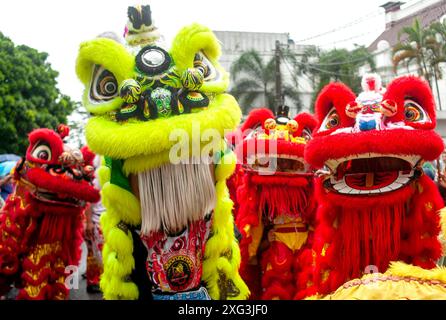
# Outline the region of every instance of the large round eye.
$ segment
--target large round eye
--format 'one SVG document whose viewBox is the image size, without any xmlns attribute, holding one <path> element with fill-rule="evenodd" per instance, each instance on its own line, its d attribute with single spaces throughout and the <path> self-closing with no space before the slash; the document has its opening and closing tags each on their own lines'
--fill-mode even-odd
<svg viewBox="0 0 446 320">
<path fill-rule="evenodd" d="M 155 46 L 146 46 L 140 51 L 136 57 L 136 65 L 139 70 L 144 73 L 150 76 L 158 75 L 168 70 L 171 64 L 172 60 L 168 53 L 163 49 L 159 47 Z"/>
<path fill-rule="evenodd" d="M 202 52 L 200 52 L 195 55 L 194 62 L 194 68 L 196 68 L 201 71 L 204 77 L 204 81 L 219 81 L 221 77 L 220 73 L 209 60 Z"/>
<path fill-rule="evenodd" d="M 118 84 L 116 79 L 114 75 L 110 71 L 99 66 L 95 66 L 95 69 L 93 73 L 93 79 L 90 92 L 90 96 L 93 100 L 98 101 L 107 101 L 117 97 L 118 93 Z"/>
<path fill-rule="evenodd" d="M 332 129 L 338 127 L 340 124 L 340 118 L 335 108 L 332 108 L 325 118 L 319 130 L 320 131 L 324 131 Z"/>
<path fill-rule="evenodd" d="M 33 158 L 45 161 L 50 161 L 52 157 L 52 155 L 50 147 L 45 143 L 39 143 L 34 149 L 31 154 Z"/>
<path fill-rule="evenodd" d="M 302 132 L 302 137 L 307 141 L 311 140 L 312 137 L 311 132 L 309 129 L 305 128 L 304 128 Z"/>
<path fill-rule="evenodd" d="M 405 102 L 405 120 L 409 122 L 417 122 L 415 123 L 426 122 L 430 120 L 430 119 L 428 115 L 422 107 L 416 102 L 410 99 L 406 99 Z"/>
</svg>

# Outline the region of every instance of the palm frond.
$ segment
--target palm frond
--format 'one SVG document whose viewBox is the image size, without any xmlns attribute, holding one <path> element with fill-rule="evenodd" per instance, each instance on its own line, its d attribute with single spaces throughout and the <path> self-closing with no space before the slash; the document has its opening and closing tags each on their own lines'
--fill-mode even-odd
<svg viewBox="0 0 446 320">
<path fill-rule="evenodd" d="M 232 63 L 230 70 L 232 77 L 235 81 L 240 74 L 247 74 L 255 79 L 262 80 L 263 74 L 264 64 L 258 52 L 254 50 L 250 50 L 241 54 L 241 56 L 236 60 Z"/>
</svg>

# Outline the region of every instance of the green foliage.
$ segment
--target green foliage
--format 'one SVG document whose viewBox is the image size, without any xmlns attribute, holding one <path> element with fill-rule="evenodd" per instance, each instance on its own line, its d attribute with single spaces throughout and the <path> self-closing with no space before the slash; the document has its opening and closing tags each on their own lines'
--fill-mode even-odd
<svg viewBox="0 0 446 320">
<path fill-rule="evenodd" d="M 306 65 L 306 72 L 311 74 L 318 79 L 317 83 L 315 85 L 312 106 L 314 106 L 315 99 L 324 86 L 333 81 L 339 81 L 344 83 L 352 89 L 357 95 L 361 90 L 361 76 L 358 69 L 366 64 L 370 65 L 370 70 L 375 71 L 375 65 L 373 57 L 364 46 L 357 46 L 354 50 L 340 49 L 334 49 L 327 51 L 317 52 L 310 52 L 311 55 L 319 55 L 317 63 L 310 63 Z"/>
<path fill-rule="evenodd" d="M 234 81 L 233 89 L 231 90 L 231 94 L 237 98 L 242 109 L 243 114 L 247 114 L 252 106 L 253 102 L 261 95 L 263 96 L 263 102 L 265 106 L 271 107 L 274 102 L 274 96 L 273 92 L 274 84 L 274 74 L 275 62 L 274 57 L 265 63 L 259 53 L 255 50 L 251 50 L 243 53 L 231 66 L 231 75 Z"/>
<path fill-rule="evenodd" d="M 393 60 L 394 72 L 396 72 L 399 65 L 404 64 L 408 69 L 411 64 L 415 63 L 418 75 L 424 78 L 430 82 L 432 77 L 442 78 L 441 71 L 439 67 L 439 63 L 446 62 L 446 22 L 433 22 L 430 26 L 423 28 L 418 19 L 414 19 L 412 26 L 402 28 L 399 33 L 399 42 L 393 47 Z"/>
<path fill-rule="evenodd" d="M 242 109 L 243 114 L 247 114 L 253 106 L 253 102 L 260 96 L 262 96 L 264 106 L 271 108 L 274 112 L 275 104 L 275 57 L 272 57 L 265 63 L 260 54 L 253 49 L 242 54 L 231 66 L 231 74 L 234 81 L 233 88 L 230 93 L 237 98 Z M 282 82 L 282 96 L 289 98 L 297 107 L 299 111 L 301 107 L 300 95 L 298 90 L 297 77 L 298 74 L 293 72 L 292 76 L 291 83 Z M 287 52 L 281 56 L 282 60 L 293 56 Z"/>
<path fill-rule="evenodd" d="M 23 45 L 16 47 L 11 40 L 0 33 L 0 153 L 12 153 L 23 155 L 27 147 L 27 134 L 35 128 L 43 127 L 56 128 L 58 124 L 66 122 L 66 117 L 74 109 L 74 104 L 69 97 L 61 94 L 56 86 L 58 73 L 52 69 L 47 60 L 48 54 Z"/>
</svg>

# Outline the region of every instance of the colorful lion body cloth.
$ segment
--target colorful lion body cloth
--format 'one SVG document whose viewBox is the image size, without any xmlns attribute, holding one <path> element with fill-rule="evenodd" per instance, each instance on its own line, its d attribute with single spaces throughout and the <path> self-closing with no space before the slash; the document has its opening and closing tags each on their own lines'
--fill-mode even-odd
<svg viewBox="0 0 446 320">
<path fill-rule="evenodd" d="M 103 251 L 104 270 L 100 284 L 106 299 L 245 299 L 249 292 L 238 273 L 240 254 L 237 241 L 234 236 L 232 205 L 225 181 L 234 171 L 235 157 L 226 147 L 223 137 L 226 130 L 233 130 L 240 122 L 240 110 L 234 98 L 224 93 L 228 85 L 228 75 L 219 65 L 220 46 L 213 33 L 207 28 L 197 24 L 183 28 L 176 36 L 169 51 L 160 46 L 158 30 L 153 26 L 149 6 L 129 7 L 129 22 L 126 29 L 126 46 L 117 36 L 106 34 L 81 45 L 77 63 L 77 74 L 85 86 L 84 104 L 93 117 L 87 122 L 86 133 L 88 144 L 95 152 L 104 156 L 104 165 L 100 170 L 103 200 L 106 211 L 100 219 L 105 241 Z"/>
<path fill-rule="evenodd" d="M 14 170 L 16 185 L 14 193 L 9 196 L 0 215 L 0 295 L 9 290 L 9 286 L 15 281 L 19 289 L 18 299 L 49 300 L 67 299 L 68 291 L 65 281 L 72 269 L 66 270 L 66 267 L 77 267 L 80 257 L 80 246 L 82 242 L 83 211 L 87 202 L 98 202 L 100 193 L 91 185 L 94 171 L 87 159 L 86 150 L 71 149 L 63 143 L 62 138 L 68 134 L 68 127 L 59 126 L 59 134 L 49 129 L 37 129 L 29 135 L 29 146 L 25 158 L 19 162 Z"/>
<path fill-rule="evenodd" d="M 325 168 L 317 173 L 321 176 L 316 185 L 318 208 L 313 253 L 315 257 L 311 268 L 315 277 L 308 280 L 307 295 L 331 293 L 346 282 L 370 273 L 384 273 L 400 269 L 399 276 L 403 268 L 393 267 L 388 270 L 390 262 L 395 261 L 426 269 L 434 268 L 441 253 L 441 246 L 437 238 L 440 230 L 438 212 L 444 205 L 433 181 L 422 172 L 423 162 L 436 159 L 444 148 L 442 139 L 434 130 L 436 124 L 434 100 L 427 83 L 419 78 L 411 76 L 400 77 L 392 81 L 385 92 L 380 87 L 380 78 L 375 75 L 368 75 L 363 80 L 363 92 L 357 98 L 349 88 L 340 83 L 331 83 L 323 89 L 316 102 L 316 112 L 320 127 L 306 148 L 305 159 L 316 168 Z M 362 295 L 368 298 L 388 297 L 389 287 L 381 287 L 382 295 Z M 398 276 L 386 274 L 377 282 L 397 281 Z M 365 278 L 365 283 L 373 283 L 373 279 Z M 356 279 L 356 284 L 361 284 L 361 280 Z"/>
<path fill-rule="evenodd" d="M 245 137 L 235 148 L 241 167 L 236 178 L 238 184 L 236 188 L 238 208 L 236 223 L 242 235 L 240 244 L 242 255 L 241 275 L 250 288 L 252 299 L 292 299 L 297 295 L 303 279 L 301 264 L 303 248 L 308 244 L 311 237 L 311 226 L 314 213 L 316 208 L 313 195 L 313 176 L 308 165 L 304 161 L 304 149 L 317 122 L 311 115 L 304 113 L 298 115 L 293 119 L 289 118 L 286 110 L 281 109 L 276 117 L 269 109 L 256 109 L 250 113 L 241 129 Z"/>
</svg>

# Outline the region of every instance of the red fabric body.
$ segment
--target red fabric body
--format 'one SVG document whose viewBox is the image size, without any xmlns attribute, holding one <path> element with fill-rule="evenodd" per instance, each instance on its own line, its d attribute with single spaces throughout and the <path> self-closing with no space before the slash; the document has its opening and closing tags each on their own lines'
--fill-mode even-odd
<svg viewBox="0 0 446 320">
<path fill-rule="evenodd" d="M 308 277 L 301 280 L 308 288 L 295 298 L 302 298 L 316 293 L 325 294 L 331 293 L 347 281 L 361 276 L 369 270 L 384 272 L 388 269 L 389 262 L 399 260 L 425 268 L 433 268 L 441 253 L 441 247 L 437 237 L 439 233 L 439 219 L 438 212 L 444 205 L 435 183 L 422 173 L 421 168 L 413 168 L 416 173 L 407 184 L 396 190 L 366 195 L 337 193 L 334 189 L 324 184 L 329 181 L 330 172 L 316 181 L 316 198 L 319 205 L 316 216 L 316 226 L 312 249 L 305 253 L 308 258 L 304 274 Z M 316 101 L 316 113 L 320 127 L 305 149 L 305 160 L 316 168 L 321 168 L 330 160 L 344 161 L 346 157 L 371 153 L 383 156 L 418 156 L 422 160 L 435 160 L 444 149 L 442 138 L 432 130 L 435 126 L 435 107 L 433 97 L 426 82 L 413 76 L 399 77 L 389 84 L 383 99 L 391 102 L 398 107 L 394 115 L 382 118 L 385 124 L 396 124 L 395 126 L 363 131 L 349 131 L 355 124 L 355 119 L 346 114 L 347 105 L 355 105 L 355 96 L 350 89 L 340 83 L 330 84 L 322 90 Z M 418 104 L 427 117 L 420 121 L 414 121 L 406 117 L 406 103 L 408 99 Z M 333 116 L 335 120 L 326 128 L 326 117 Z"/>
<path fill-rule="evenodd" d="M 303 159 L 305 143 L 294 143 L 282 139 L 267 140 L 252 138 L 249 131 L 264 128 L 264 121 L 274 119 L 274 115 L 269 109 L 258 109 L 251 112 L 238 134 L 243 140 L 237 142 L 235 148 L 238 159 L 236 172 L 230 181 L 231 196 L 236 204 L 236 224 L 242 235 L 240 246 L 242 259 L 240 270 L 240 274 L 250 289 L 251 293 L 250 299 L 291 299 L 299 292 L 302 281 L 301 273 L 306 271 L 300 264 L 302 251 L 309 245 L 309 241 L 296 251 L 291 249 L 284 243 L 278 240 L 268 241 L 268 231 L 275 226 L 273 222 L 284 214 L 289 218 L 303 221 L 306 230 L 310 229 L 314 219 L 316 205 L 314 201 L 313 188 L 313 177 L 311 173 L 290 174 L 283 172 L 275 172 L 270 175 L 263 175 L 245 166 L 249 157 L 257 154 L 276 155 L 290 155 Z M 297 130 L 292 133 L 295 138 L 304 135 L 304 128 L 311 133 L 315 125 L 315 121 L 313 117 L 307 114 L 300 114 L 293 119 L 298 123 Z M 249 249 L 253 242 L 251 231 L 261 224 L 263 225 L 263 232 L 254 261 L 250 261 Z M 292 229 L 291 234 L 298 231 Z M 311 239 L 311 231 L 307 239 Z"/>
</svg>

